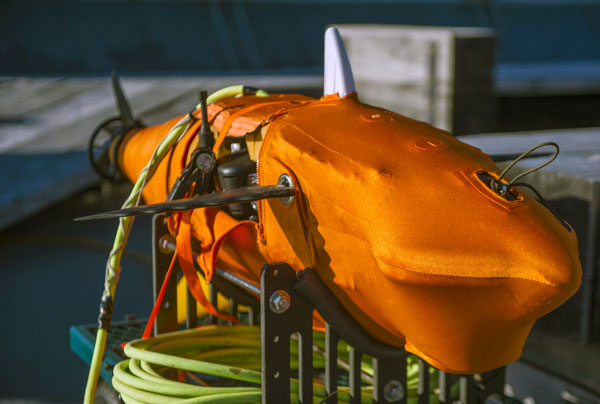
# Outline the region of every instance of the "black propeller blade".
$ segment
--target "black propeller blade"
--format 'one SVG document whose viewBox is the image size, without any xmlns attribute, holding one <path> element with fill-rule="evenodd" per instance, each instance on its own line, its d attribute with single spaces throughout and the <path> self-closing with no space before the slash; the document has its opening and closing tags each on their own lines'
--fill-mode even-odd
<svg viewBox="0 0 600 404">
<path fill-rule="evenodd" d="M 114 218 L 131 216 L 157 214 L 161 213 L 181 211 L 204 207 L 217 207 L 227 205 L 233 203 L 248 202 L 271 198 L 281 198 L 294 196 L 294 188 L 280 185 L 273 186 L 256 186 L 244 187 L 226 191 L 202 195 L 150 205 L 141 206 L 137 207 L 106 212 L 78 218 L 73 220 L 79 221 Z"/>
<path fill-rule="evenodd" d="M 117 73 L 114 70 L 111 75 L 112 81 L 113 91 L 119 112 L 123 128 L 128 130 L 138 125 L 134 118 L 120 83 Z"/>
</svg>

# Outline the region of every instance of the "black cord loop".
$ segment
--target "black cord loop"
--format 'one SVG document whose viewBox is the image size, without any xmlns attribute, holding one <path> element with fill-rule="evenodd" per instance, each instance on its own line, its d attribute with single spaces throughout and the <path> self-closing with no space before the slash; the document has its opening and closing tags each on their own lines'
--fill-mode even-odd
<svg viewBox="0 0 600 404">
<path fill-rule="evenodd" d="M 516 182 L 521 178 L 546 166 L 556 159 L 560 151 L 558 144 L 554 142 L 543 142 L 529 149 L 520 155 L 509 164 L 501 173 L 498 178 L 499 179 L 492 178 L 490 185 L 493 191 L 504 197 L 511 189 L 518 186 L 527 188 L 532 191 L 540 203 L 550 211 L 569 232 L 572 229 L 568 222 L 561 217 L 547 202 L 538 190 L 530 184 L 523 182 Z M 508 182 L 502 182 L 502 180 L 511 169 L 521 160 L 525 158 L 533 152 L 538 149 L 547 146 L 551 146 L 555 148 L 555 152 L 553 154 L 547 161 L 520 174 Z"/>
<path fill-rule="evenodd" d="M 561 150 L 556 142 L 543 142 L 529 149 L 520 155 L 509 164 L 501 173 L 498 179 L 493 179 L 492 184 L 493 190 L 502 196 L 515 185 L 516 182 L 521 178 L 546 166 L 555 160 Z M 506 175 L 518 162 L 526 157 L 536 150 L 546 146 L 551 146 L 555 148 L 554 154 L 545 162 L 518 175 L 514 178 L 506 183 L 503 183 L 502 180 Z"/>
</svg>

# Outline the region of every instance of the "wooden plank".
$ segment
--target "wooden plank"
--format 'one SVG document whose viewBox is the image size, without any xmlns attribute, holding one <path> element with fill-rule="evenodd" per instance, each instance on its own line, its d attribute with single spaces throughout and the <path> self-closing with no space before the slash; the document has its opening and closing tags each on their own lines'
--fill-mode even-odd
<svg viewBox="0 0 600 404">
<path fill-rule="evenodd" d="M 32 152 L 66 150 L 84 147 L 93 128 L 101 121 L 117 114 L 110 86 L 107 79 L 105 84 L 81 94 L 77 94 L 49 108 L 45 108 L 35 115 L 30 121 L 0 126 L 0 151 L 10 149 Z M 321 85 L 321 79 L 314 76 L 305 77 L 266 77 L 234 77 L 200 78 L 196 77 L 134 78 L 122 78 L 123 86 L 135 115 L 145 120 L 147 124 L 155 124 L 166 120 L 176 115 L 186 113 L 197 104 L 199 89 L 213 91 L 232 84 L 244 83 L 278 91 L 292 87 L 313 89 Z"/>
<path fill-rule="evenodd" d="M 117 113 L 111 87 L 108 79 L 25 79 L 17 78 L 4 81 L 0 86 L 1 104 L 6 112 L 17 113 L 19 104 L 30 113 L 27 120 L 0 123 L 0 181 L 2 188 L 0 195 L 0 207 L 4 213 L 0 218 L 0 229 L 9 226 L 94 184 L 99 180 L 89 165 L 86 153 L 88 139 L 94 127 L 103 120 Z M 122 83 L 135 115 L 149 124 L 156 124 L 190 111 L 198 102 L 198 93 L 201 88 L 211 91 L 230 85 L 243 83 L 273 91 L 283 91 L 287 89 L 303 89 L 319 93 L 322 86 L 322 78 L 316 76 L 280 77 L 147 77 L 123 78 Z M 35 100 L 26 94 L 39 94 Z M 24 93 L 14 95 L 10 89 Z M 8 100 L 13 99 L 14 107 Z"/>
<path fill-rule="evenodd" d="M 156 124 L 167 120 L 175 116 L 189 112 L 199 102 L 199 90 L 207 90 L 209 93 L 230 85 L 239 84 L 243 84 L 263 89 L 270 92 L 299 92 L 315 96 L 319 96 L 322 90 L 323 80 L 321 76 L 232 76 L 230 77 L 224 77 L 192 78 L 187 91 L 183 92 L 172 98 L 163 98 L 161 103 L 157 103 L 154 107 L 141 112 L 138 116 L 146 122 L 150 124 Z"/>
<path fill-rule="evenodd" d="M 532 184 L 548 199 L 557 199 L 569 197 L 590 201 L 594 198 L 595 183 L 600 182 L 600 128 L 575 129 L 543 131 L 467 136 L 460 137 L 461 140 L 480 149 L 488 154 L 513 154 L 517 155 L 538 144 L 549 141 L 556 142 L 562 150 L 556 160 L 546 167 L 527 176 L 524 180 Z M 547 160 L 548 156 L 543 157 L 528 158 L 521 161 L 509 172 L 509 178 L 536 166 Z M 509 162 L 505 162 L 498 165 L 505 167 Z M 552 148 L 546 149 L 551 152 Z"/>
<path fill-rule="evenodd" d="M 557 143 L 561 149 L 561 153 L 580 152 L 594 150 L 600 150 L 600 128 L 580 128 L 578 129 L 567 129 L 525 132 L 497 133 L 478 135 L 460 136 L 459 139 L 471 145 L 476 147 L 489 154 L 519 154 L 534 146 L 543 142 L 553 141 Z"/>
<path fill-rule="evenodd" d="M 511 97 L 554 96 L 566 95 L 597 94 L 600 90 L 600 62 L 591 59 L 589 60 L 575 60 L 542 62 L 498 63 L 495 69 L 495 92 L 498 96 Z"/>
<path fill-rule="evenodd" d="M 3 213 L 0 217 L 0 228 L 5 228 L 74 194 L 94 184 L 98 180 L 90 167 L 85 152 L 76 152 L 41 154 L 36 155 L 13 153 L 0 154 L 0 181 L 3 185 L 0 194 L 0 207 Z"/>
<path fill-rule="evenodd" d="M 54 151 L 65 150 L 64 144 L 74 137 L 83 139 L 90 133 L 94 126 L 107 117 L 116 115 L 116 110 L 112 93 L 107 80 L 103 86 L 71 97 L 48 108 L 44 108 L 32 116 L 30 120 L 20 124 L 4 125 L 0 128 L 0 150 L 43 151 Z M 155 80 L 138 80 L 134 79 L 123 83 L 124 87 L 131 95 L 133 101 L 148 94 L 155 84 Z M 144 103 L 152 103 L 150 100 Z"/>
<path fill-rule="evenodd" d="M 12 77 L 4 76 L 0 78 L 0 104 L 4 104 L 4 102 L 9 102 L 15 99 L 29 95 L 50 84 L 60 81 L 59 77 L 32 78 L 30 77 Z"/>
<path fill-rule="evenodd" d="M 415 119 L 427 122 L 455 133 L 479 133 L 487 131 L 494 125 L 493 70 L 494 31 L 487 28 L 472 28 L 363 24 L 338 25 L 346 47 L 361 99 L 368 103 L 384 107 Z"/>
<path fill-rule="evenodd" d="M 104 84 L 107 80 L 98 78 L 74 79 L 40 79 L 33 81 L 30 79 L 19 78 L 14 80 L 11 86 L 0 84 L 0 113 L 0 117 L 26 117 L 38 109 L 51 107 L 54 103 L 59 102 L 68 98 Z M 13 87 L 11 89 L 3 87 Z"/>
</svg>

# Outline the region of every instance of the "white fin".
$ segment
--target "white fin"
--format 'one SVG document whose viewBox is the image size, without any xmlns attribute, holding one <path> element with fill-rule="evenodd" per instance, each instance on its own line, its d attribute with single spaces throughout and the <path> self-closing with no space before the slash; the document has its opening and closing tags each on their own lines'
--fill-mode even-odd
<svg viewBox="0 0 600 404">
<path fill-rule="evenodd" d="M 328 95 L 337 93 L 341 98 L 350 93 L 356 92 L 356 88 L 349 60 L 341 37 L 337 28 L 331 27 L 325 31 L 325 54 L 324 77 L 324 95 Z"/>
</svg>

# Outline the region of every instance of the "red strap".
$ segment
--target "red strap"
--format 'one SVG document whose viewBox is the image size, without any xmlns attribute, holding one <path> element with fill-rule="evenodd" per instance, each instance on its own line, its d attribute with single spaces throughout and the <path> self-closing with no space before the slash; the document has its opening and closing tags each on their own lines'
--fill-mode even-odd
<svg viewBox="0 0 600 404">
<path fill-rule="evenodd" d="M 212 304 L 207 299 L 204 294 L 193 263 L 191 244 L 191 226 L 190 222 L 191 210 L 182 212 L 181 222 L 179 226 L 179 230 L 176 238 L 177 246 L 176 254 L 183 273 L 186 279 L 189 290 L 193 296 L 204 308 L 210 314 L 238 325 L 239 320 L 235 317 L 218 312 Z"/>
<path fill-rule="evenodd" d="M 173 268 L 177 258 L 177 254 L 175 253 L 171 261 L 170 265 L 166 274 L 159 293 L 156 300 L 152 311 L 145 328 L 143 333 L 142 338 L 145 339 L 151 336 L 152 330 L 157 314 L 162 302 L 170 278 L 173 271 Z"/>
</svg>

